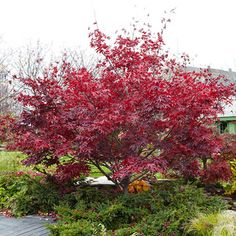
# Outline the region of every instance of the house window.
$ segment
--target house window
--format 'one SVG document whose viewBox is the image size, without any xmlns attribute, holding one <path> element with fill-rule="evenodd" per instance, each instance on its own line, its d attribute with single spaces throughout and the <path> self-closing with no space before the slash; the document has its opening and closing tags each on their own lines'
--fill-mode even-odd
<svg viewBox="0 0 236 236">
<path fill-rule="evenodd" d="M 227 122 L 223 121 L 221 121 L 219 127 L 219 131 L 221 134 L 227 132 Z"/>
</svg>

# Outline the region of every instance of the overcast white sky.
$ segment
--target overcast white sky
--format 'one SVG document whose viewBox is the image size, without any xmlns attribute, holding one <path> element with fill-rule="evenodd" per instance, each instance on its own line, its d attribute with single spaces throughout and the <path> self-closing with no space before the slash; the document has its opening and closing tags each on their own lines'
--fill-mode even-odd
<svg viewBox="0 0 236 236">
<path fill-rule="evenodd" d="M 4 43 L 0 46 L 15 48 L 20 47 L 39 40 L 52 46 L 54 50 L 58 51 L 63 48 L 79 46 L 83 48 L 88 47 L 88 28 L 96 19 L 100 28 L 109 34 L 113 34 L 117 29 L 126 28 L 130 25 L 133 17 L 144 22 L 147 21 L 147 13 L 151 14 L 148 21 L 153 25 L 154 29 L 158 30 L 160 25 L 160 20 L 166 11 L 176 8 L 175 13 L 172 17 L 172 22 L 168 27 L 166 34 L 166 43 L 168 47 L 174 53 L 180 53 L 185 52 L 193 59 L 192 65 L 205 67 L 209 65 L 213 68 L 224 69 L 232 68 L 236 72 L 236 0 L 129 0 L 0 0 L 1 13 L 0 14 L 0 35 L 3 39 Z"/>
</svg>

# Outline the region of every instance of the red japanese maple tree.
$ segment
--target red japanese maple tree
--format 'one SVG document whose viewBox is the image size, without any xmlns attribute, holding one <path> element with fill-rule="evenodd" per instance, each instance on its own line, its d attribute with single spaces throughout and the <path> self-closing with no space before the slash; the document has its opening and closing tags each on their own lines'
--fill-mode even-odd
<svg viewBox="0 0 236 236">
<path fill-rule="evenodd" d="M 91 45 L 102 57 L 97 66 L 98 71 L 96 75 L 85 68 L 73 68 L 66 62 L 59 68 L 55 66 L 45 70 L 44 77 L 36 79 L 21 78 L 22 82 L 32 91 L 28 94 L 23 93 L 19 96 L 19 100 L 25 107 L 20 120 L 14 129 L 17 134 L 16 146 L 28 155 L 25 164 L 40 164 L 49 165 L 56 164 L 58 168 L 55 174 L 62 180 L 73 178 L 83 173 L 88 173 L 91 165 L 95 166 L 105 175 L 125 191 L 132 180 L 150 173 L 160 172 L 165 173 L 170 171 L 188 178 L 200 176 L 202 172 L 201 160 L 211 159 L 210 164 L 215 162 L 211 155 L 220 151 L 221 140 L 214 132 L 213 125 L 222 109 L 222 104 L 229 102 L 229 97 L 234 94 L 233 85 L 226 85 L 222 77 L 213 77 L 209 71 L 191 72 L 186 69 L 186 56 L 181 64 L 164 50 L 163 33 L 152 34 L 149 30 L 140 29 L 134 38 L 119 34 L 114 42 L 97 28 L 90 35 Z M 107 168 L 110 172 L 104 171 L 103 167 Z"/>
</svg>

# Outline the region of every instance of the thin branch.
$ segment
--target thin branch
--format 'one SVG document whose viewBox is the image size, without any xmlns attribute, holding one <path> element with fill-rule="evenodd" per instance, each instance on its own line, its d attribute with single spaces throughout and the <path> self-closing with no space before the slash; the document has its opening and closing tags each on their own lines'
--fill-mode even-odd
<svg viewBox="0 0 236 236">
<path fill-rule="evenodd" d="M 119 182 L 115 180 L 110 177 L 110 174 L 108 174 L 102 169 L 100 165 L 97 161 L 92 161 L 94 160 L 90 159 L 89 160 L 93 165 L 97 167 L 100 172 L 105 176 L 107 177 L 107 179 L 111 181 L 116 185 L 120 187 L 120 186 Z"/>
<path fill-rule="evenodd" d="M 135 180 L 141 179 L 141 178 L 151 172 L 147 171 L 145 171 L 145 172 L 137 176 L 133 179 L 132 178 L 131 182 L 137 181 Z"/>
</svg>

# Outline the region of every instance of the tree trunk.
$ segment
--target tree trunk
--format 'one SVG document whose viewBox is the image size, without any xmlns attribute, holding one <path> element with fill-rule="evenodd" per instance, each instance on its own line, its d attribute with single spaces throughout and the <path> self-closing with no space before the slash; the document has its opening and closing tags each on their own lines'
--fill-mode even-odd
<svg viewBox="0 0 236 236">
<path fill-rule="evenodd" d="M 202 159 L 203 165 L 203 169 L 206 170 L 207 168 L 207 158 L 203 157 Z"/>
<path fill-rule="evenodd" d="M 120 184 L 122 186 L 123 192 L 124 194 L 128 194 L 128 187 L 130 183 L 130 176 L 128 176 L 123 179 L 122 180 Z"/>
</svg>

